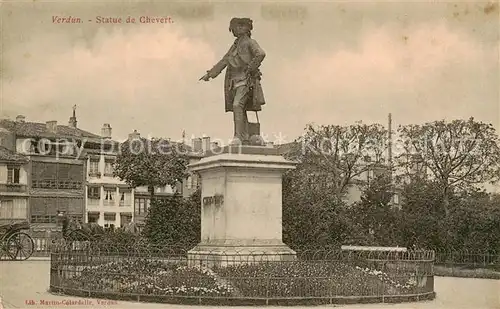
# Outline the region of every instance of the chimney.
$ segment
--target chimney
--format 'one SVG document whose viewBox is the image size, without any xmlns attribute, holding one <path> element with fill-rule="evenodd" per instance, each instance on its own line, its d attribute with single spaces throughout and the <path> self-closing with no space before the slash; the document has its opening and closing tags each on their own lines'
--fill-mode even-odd
<svg viewBox="0 0 500 309">
<path fill-rule="evenodd" d="M 57 121 L 53 120 L 51 121 L 47 121 L 46 123 L 46 127 L 47 131 L 51 132 L 52 133 L 57 133 Z"/>
<path fill-rule="evenodd" d="M 200 138 L 194 138 L 192 141 L 192 147 L 194 152 L 201 152 L 202 150 L 202 139 Z"/>
<path fill-rule="evenodd" d="M 111 138 L 112 134 L 112 128 L 111 128 L 109 123 L 105 123 L 101 129 L 101 136 L 104 138 Z"/>
<path fill-rule="evenodd" d="M 134 130 L 133 132 L 128 135 L 130 141 L 131 140 L 140 138 L 140 134 L 141 133 L 137 132 L 137 130 Z"/>
<path fill-rule="evenodd" d="M 18 115 L 16 118 L 16 122 L 23 123 L 25 122 L 25 116 L 23 115 Z"/>
<path fill-rule="evenodd" d="M 210 137 L 203 137 L 202 140 L 203 140 L 202 145 L 203 145 L 202 148 L 203 152 L 209 151 L 210 149 Z"/>
<path fill-rule="evenodd" d="M 71 116 L 68 123 L 69 127 L 76 128 L 77 128 L 77 124 L 76 111 L 76 105 L 73 106 L 73 111 L 72 118 Z"/>
<path fill-rule="evenodd" d="M 76 118 L 75 120 L 72 116 L 68 122 L 68 126 L 74 128 L 78 127 L 77 126 L 77 123 Z"/>
</svg>

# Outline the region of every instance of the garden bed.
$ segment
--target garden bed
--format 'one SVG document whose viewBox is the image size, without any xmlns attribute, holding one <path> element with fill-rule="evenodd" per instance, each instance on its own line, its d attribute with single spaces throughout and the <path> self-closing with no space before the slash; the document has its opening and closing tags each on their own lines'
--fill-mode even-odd
<svg viewBox="0 0 500 309">
<path fill-rule="evenodd" d="M 121 260 L 98 265 L 79 267 L 78 272 L 69 278 L 60 280 L 59 288 L 92 292 L 113 293 L 124 295 L 137 295 L 195 297 L 260 298 L 317 298 L 362 296 L 383 296 L 406 295 L 425 292 L 418 286 L 414 277 L 408 273 L 385 273 L 381 271 L 358 266 L 354 266 L 338 261 L 313 261 L 275 262 L 218 267 L 210 269 L 202 267 L 188 267 L 182 263 L 154 260 L 143 258 Z"/>
</svg>

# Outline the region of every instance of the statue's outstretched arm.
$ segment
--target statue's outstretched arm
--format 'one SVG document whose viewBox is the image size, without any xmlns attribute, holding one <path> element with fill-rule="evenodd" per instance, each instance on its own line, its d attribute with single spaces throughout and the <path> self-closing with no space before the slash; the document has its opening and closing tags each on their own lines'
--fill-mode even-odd
<svg viewBox="0 0 500 309">
<path fill-rule="evenodd" d="M 254 39 L 249 40 L 249 47 L 251 52 L 253 56 L 252 60 L 249 62 L 248 67 L 249 71 L 254 71 L 258 69 L 266 55 L 265 51 L 264 51 Z"/>
<path fill-rule="evenodd" d="M 227 66 L 226 55 L 216 64 L 208 71 L 207 72 L 210 78 L 215 78 L 221 73 L 223 69 Z"/>
</svg>

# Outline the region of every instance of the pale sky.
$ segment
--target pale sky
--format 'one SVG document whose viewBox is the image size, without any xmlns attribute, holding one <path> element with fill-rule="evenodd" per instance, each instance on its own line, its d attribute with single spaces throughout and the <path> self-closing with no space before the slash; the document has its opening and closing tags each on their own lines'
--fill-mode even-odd
<svg viewBox="0 0 500 309">
<path fill-rule="evenodd" d="M 271 142 L 281 133 L 282 141 L 290 141 L 302 133 L 306 123 L 327 124 L 348 124 L 356 121 L 386 123 L 388 113 L 393 113 L 393 125 L 474 117 L 500 128 L 499 93 L 499 6 L 483 2 L 455 3 L 395 2 L 391 3 L 301 2 L 294 4 L 279 4 L 273 9 L 291 13 L 301 12 L 302 18 L 277 18 L 264 3 L 220 2 L 209 4 L 208 17 L 198 18 L 185 16 L 194 8 L 155 3 L 135 2 L 121 3 L 105 1 L 64 3 L 33 1 L 14 4 L 2 4 L 2 36 L 1 115 L 14 118 L 18 114 L 24 114 L 29 122 L 54 120 L 67 125 L 73 105 L 77 105 L 78 127 L 99 134 L 103 123 L 111 123 L 114 138 L 121 139 L 136 128 L 144 136 L 180 138 L 183 128 L 188 137 L 206 135 L 226 142 L 233 134 L 232 113 L 224 113 L 223 90 L 223 74 L 208 83 L 197 81 L 225 53 L 234 39 L 227 29 L 231 17 L 251 17 L 254 21 L 253 37 L 268 54 L 261 67 L 263 75 L 262 83 L 267 103 L 259 115 L 263 135 Z M 129 16 L 171 16 L 174 24 L 96 24 L 87 20 L 101 16 L 125 17 Z M 82 17 L 83 24 L 53 24 L 52 16 Z"/>
</svg>

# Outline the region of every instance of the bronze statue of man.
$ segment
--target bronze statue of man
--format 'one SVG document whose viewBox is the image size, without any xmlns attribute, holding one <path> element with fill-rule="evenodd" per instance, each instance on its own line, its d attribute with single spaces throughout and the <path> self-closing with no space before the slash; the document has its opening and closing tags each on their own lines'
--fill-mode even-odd
<svg viewBox="0 0 500 309">
<path fill-rule="evenodd" d="M 209 70 L 200 80 L 208 81 L 217 77 L 226 67 L 225 81 L 224 85 L 225 107 L 226 112 L 232 111 L 234 118 L 234 138 L 233 143 L 250 144 L 249 125 L 246 111 L 260 111 L 265 102 L 262 88 L 260 82 L 262 75 L 259 68 L 265 56 L 265 52 L 254 39 L 251 38 L 251 30 L 253 30 L 253 21 L 248 18 L 234 18 L 230 21 L 229 30 L 236 38 L 233 44 L 223 58 Z"/>
</svg>

